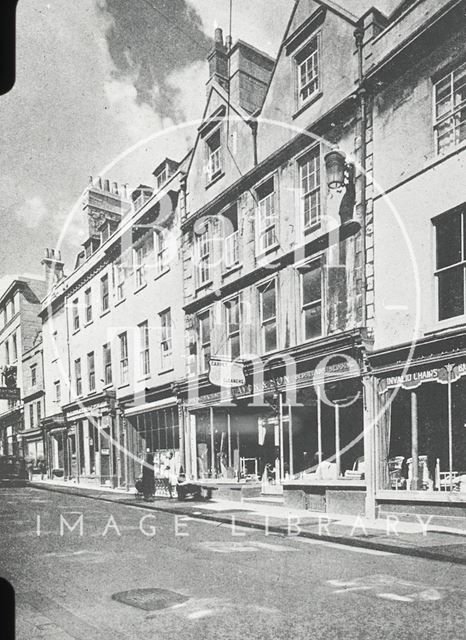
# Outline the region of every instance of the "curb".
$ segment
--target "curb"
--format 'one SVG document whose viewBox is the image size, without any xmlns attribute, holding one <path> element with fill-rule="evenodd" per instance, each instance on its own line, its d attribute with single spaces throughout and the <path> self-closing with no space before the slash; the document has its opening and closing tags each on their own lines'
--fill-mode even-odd
<svg viewBox="0 0 466 640">
<path fill-rule="evenodd" d="M 421 547 L 402 547 L 363 538 L 322 534 L 306 531 L 301 531 L 291 537 L 298 537 L 329 542 L 346 546 L 362 548 L 394 554 L 421 558 L 454 564 L 466 565 L 466 557 L 456 557 Z M 232 525 L 232 518 L 215 514 L 197 514 L 193 516 L 192 512 L 178 508 L 174 509 L 136 501 L 126 502 L 115 500 L 112 494 L 102 491 L 102 495 L 95 495 L 78 488 L 53 485 L 48 486 L 41 483 L 30 482 L 28 486 L 53 492 L 78 496 L 97 500 L 140 508 L 175 515 L 182 515 L 200 520 L 217 522 L 221 524 Z M 272 533 L 284 535 L 288 534 L 288 528 L 282 525 L 271 525 L 267 527 L 263 524 L 234 517 L 235 526 L 257 530 L 267 530 Z"/>
</svg>

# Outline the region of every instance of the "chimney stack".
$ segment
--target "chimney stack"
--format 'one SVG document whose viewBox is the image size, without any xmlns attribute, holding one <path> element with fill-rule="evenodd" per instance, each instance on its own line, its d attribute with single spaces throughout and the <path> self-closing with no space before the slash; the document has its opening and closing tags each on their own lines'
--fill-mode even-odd
<svg viewBox="0 0 466 640">
<path fill-rule="evenodd" d="M 46 248 L 45 251 L 45 256 L 41 263 L 45 268 L 45 276 L 48 289 L 51 289 L 55 283 L 59 282 L 64 276 L 64 264 L 61 258 L 61 252 L 58 250 Z"/>
<path fill-rule="evenodd" d="M 223 32 L 221 28 L 215 28 L 214 45 L 208 55 L 209 71 L 209 79 L 207 85 L 207 92 L 208 92 L 213 81 L 217 81 L 226 90 L 228 86 L 228 53 L 223 41 Z"/>
</svg>

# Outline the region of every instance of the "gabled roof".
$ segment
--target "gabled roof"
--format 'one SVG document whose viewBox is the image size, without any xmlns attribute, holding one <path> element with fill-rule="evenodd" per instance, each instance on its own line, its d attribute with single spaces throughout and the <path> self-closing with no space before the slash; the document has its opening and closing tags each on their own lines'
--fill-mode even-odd
<svg viewBox="0 0 466 640">
<path fill-rule="evenodd" d="M 213 93 L 215 92 L 224 100 L 226 109 L 230 108 L 234 110 L 240 118 L 242 118 L 247 125 L 251 120 L 251 114 L 249 113 L 240 106 L 234 103 L 230 100 L 228 92 L 217 82 L 213 79 L 207 98 L 206 103 L 201 120 L 201 124 L 198 128 L 198 132 L 192 149 L 186 169 L 187 173 L 190 170 L 202 132 L 211 118 L 215 121 L 215 119 L 219 119 L 219 115 L 211 117 L 207 117 Z"/>
</svg>

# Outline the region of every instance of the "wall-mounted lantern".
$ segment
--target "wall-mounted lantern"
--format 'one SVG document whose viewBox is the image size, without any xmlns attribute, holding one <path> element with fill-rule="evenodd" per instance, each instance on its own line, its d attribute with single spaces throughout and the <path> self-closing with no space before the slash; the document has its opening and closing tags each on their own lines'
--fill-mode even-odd
<svg viewBox="0 0 466 640">
<path fill-rule="evenodd" d="M 334 149 L 326 154 L 324 158 L 325 162 L 328 188 L 331 190 L 341 189 L 346 184 L 348 184 L 349 170 L 350 165 L 346 161 L 346 155 L 338 149 Z"/>
</svg>

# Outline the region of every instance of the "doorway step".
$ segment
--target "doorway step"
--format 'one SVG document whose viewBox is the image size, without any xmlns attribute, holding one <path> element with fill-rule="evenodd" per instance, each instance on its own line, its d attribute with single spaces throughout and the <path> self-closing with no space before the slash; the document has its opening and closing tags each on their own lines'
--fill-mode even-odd
<svg viewBox="0 0 466 640">
<path fill-rule="evenodd" d="M 275 495 L 263 495 L 255 497 L 247 498 L 243 498 L 242 501 L 244 503 L 256 504 L 271 505 L 284 505 L 284 497 L 277 494 Z"/>
</svg>

